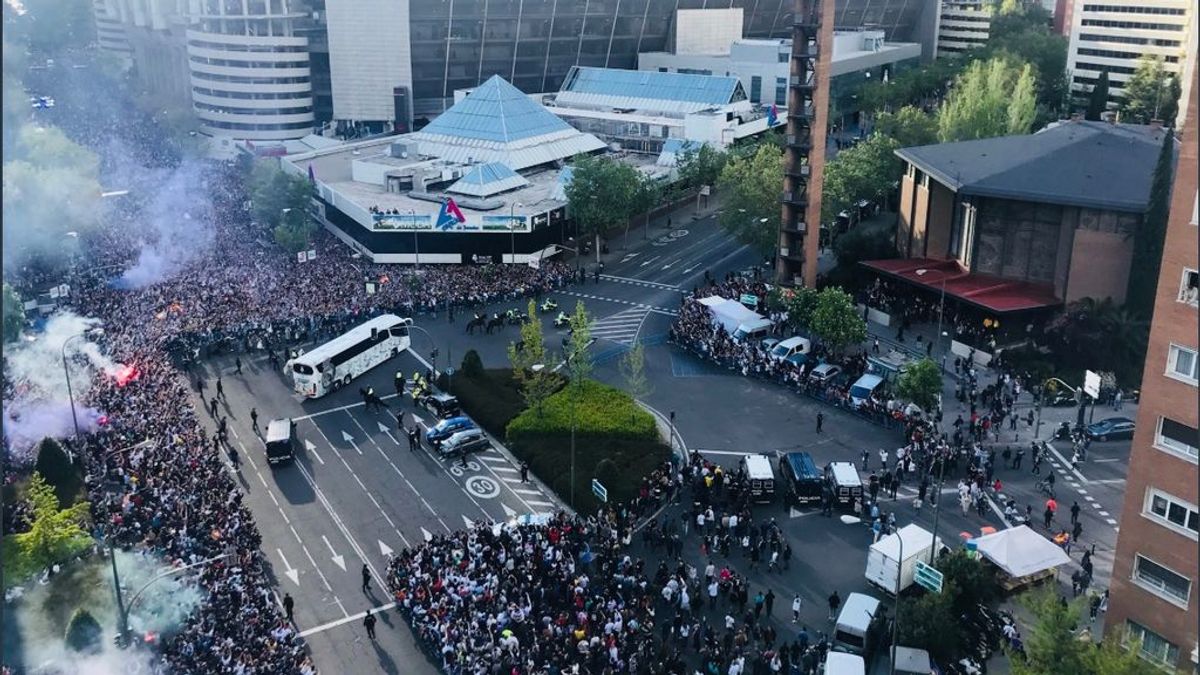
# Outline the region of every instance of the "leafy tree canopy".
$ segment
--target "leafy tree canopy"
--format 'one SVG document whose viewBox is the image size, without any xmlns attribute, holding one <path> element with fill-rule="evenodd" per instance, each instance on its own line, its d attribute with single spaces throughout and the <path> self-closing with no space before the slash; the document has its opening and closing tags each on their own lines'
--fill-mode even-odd
<svg viewBox="0 0 1200 675">
<path fill-rule="evenodd" d="M 1174 75 L 1166 72 L 1162 56 L 1147 56 L 1140 57 L 1134 73 L 1125 84 L 1125 99 L 1119 109 L 1122 121 L 1138 124 L 1147 124 L 1152 120 L 1161 120 L 1169 126 L 1173 125 L 1178 112 L 1178 106 L 1181 93 L 1180 86 Z"/>
<path fill-rule="evenodd" d="M 572 176 L 565 189 L 570 217 L 577 223 L 582 233 L 596 237 L 597 262 L 600 254 L 599 237 L 610 229 L 627 225 L 630 218 L 636 214 L 640 205 L 639 192 L 643 190 L 642 175 L 632 166 L 603 155 L 577 156 L 572 162 Z"/>
<path fill-rule="evenodd" d="M 973 61 L 959 78 L 938 115 L 939 139 L 943 142 L 987 138 L 996 136 L 1029 133 L 1036 113 L 1035 81 L 1032 67 L 1028 64 L 1021 64 L 1004 57 L 995 57 L 986 61 Z"/>
<path fill-rule="evenodd" d="M 704 185 L 715 185 L 728 159 L 728 154 L 707 144 L 703 144 L 698 149 L 688 148 L 679 159 L 677 165 L 677 170 L 680 182 L 690 188 L 694 188 Z"/>
<path fill-rule="evenodd" d="M 783 182 L 783 154 L 770 145 L 761 145 L 753 156 L 733 159 L 726 164 L 721 173 L 719 181 L 720 188 L 725 197 L 725 205 L 720 217 L 720 225 L 739 241 L 752 247 L 762 255 L 768 255 L 775 251 L 778 240 L 778 220 L 780 216 L 780 199 Z"/>
<path fill-rule="evenodd" d="M 938 396 L 942 390 L 943 382 L 939 365 L 927 358 L 910 364 L 901 374 L 897 383 L 897 393 L 903 398 L 916 404 L 926 411 L 932 411 L 937 404 Z"/>
<path fill-rule="evenodd" d="M 827 287 L 818 293 L 816 303 L 812 313 L 811 324 L 812 331 L 835 353 L 866 339 L 867 333 L 865 321 L 855 306 L 850 295 L 836 287 Z"/>
<path fill-rule="evenodd" d="M 12 342 L 18 338 L 24 325 L 24 308 L 22 300 L 14 288 L 7 283 L 3 283 L 3 339 L 4 343 Z"/>
<path fill-rule="evenodd" d="M 849 209 L 861 199 L 877 200 L 891 192 L 893 184 L 899 179 L 903 163 L 894 153 L 900 146 L 896 139 L 877 131 L 867 139 L 838 153 L 826 166 L 822 187 L 822 222 L 832 222 L 838 213 Z"/>
</svg>

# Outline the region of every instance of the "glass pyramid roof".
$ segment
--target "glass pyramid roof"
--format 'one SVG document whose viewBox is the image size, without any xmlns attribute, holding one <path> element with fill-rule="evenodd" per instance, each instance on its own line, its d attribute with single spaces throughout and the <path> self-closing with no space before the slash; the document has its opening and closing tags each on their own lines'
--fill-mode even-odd
<svg viewBox="0 0 1200 675">
<path fill-rule="evenodd" d="M 483 197 L 489 196 L 528 185 L 528 181 L 504 164 L 497 162 L 478 165 L 451 186 L 447 191 Z"/>
<path fill-rule="evenodd" d="M 493 76 L 473 90 L 463 99 L 445 111 L 418 133 L 425 135 L 439 135 L 455 138 L 505 143 L 573 129 L 568 124 L 536 102 L 498 75 Z"/>
</svg>

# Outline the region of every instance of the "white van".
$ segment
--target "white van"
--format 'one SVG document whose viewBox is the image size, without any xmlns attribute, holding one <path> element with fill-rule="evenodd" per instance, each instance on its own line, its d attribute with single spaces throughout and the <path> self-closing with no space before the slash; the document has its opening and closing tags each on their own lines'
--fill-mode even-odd
<svg viewBox="0 0 1200 675">
<path fill-rule="evenodd" d="M 769 460 L 765 455 L 747 454 L 741 458 L 740 465 L 745 472 L 749 481 L 752 500 L 759 503 L 768 503 L 774 501 L 775 493 L 775 477 Z"/>
<path fill-rule="evenodd" d="M 770 333 L 774 325 L 769 319 L 761 318 L 744 323 L 739 324 L 732 336 L 733 340 L 737 342 L 749 342 L 766 338 Z"/>
<path fill-rule="evenodd" d="M 849 393 L 852 406 L 855 408 L 861 407 L 867 403 L 874 392 L 883 382 L 883 378 L 877 375 L 867 374 L 863 374 L 851 387 Z"/>
<path fill-rule="evenodd" d="M 866 649 L 867 635 L 871 625 L 879 611 L 880 601 L 870 596 L 859 593 L 850 593 L 842 605 L 835 626 L 835 632 L 833 638 L 833 650 L 862 655 Z"/>
<path fill-rule="evenodd" d="M 778 343 L 770 350 L 770 356 L 778 360 L 788 360 L 798 364 L 803 363 L 806 357 L 812 350 L 811 341 L 804 337 L 798 336 L 794 336 Z"/>
<path fill-rule="evenodd" d="M 862 656 L 840 652 L 832 651 L 828 652 L 824 666 L 824 675 L 866 675 L 865 664 Z"/>
</svg>

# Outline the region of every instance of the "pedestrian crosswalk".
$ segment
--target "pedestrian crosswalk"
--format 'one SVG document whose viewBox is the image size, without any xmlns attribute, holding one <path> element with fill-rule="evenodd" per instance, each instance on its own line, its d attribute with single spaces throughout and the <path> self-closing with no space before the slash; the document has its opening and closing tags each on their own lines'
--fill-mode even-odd
<svg viewBox="0 0 1200 675">
<path fill-rule="evenodd" d="M 635 342 L 643 322 L 650 310 L 645 308 L 631 308 L 593 322 L 591 335 L 596 338 L 601 338 L 624 345 L 629 346 Z"/>
</svg>

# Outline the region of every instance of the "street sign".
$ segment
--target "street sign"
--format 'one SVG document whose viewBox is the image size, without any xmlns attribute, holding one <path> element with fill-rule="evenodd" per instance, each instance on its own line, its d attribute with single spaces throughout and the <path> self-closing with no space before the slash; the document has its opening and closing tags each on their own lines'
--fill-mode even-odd
<svg viewBox="0 0 1200 675">
<path fill-rule="evenodd" d="M 608 493 L 606 488 L 597 480 L 593 479 L 591 483 L 591 489 L 596 498 L 602 502 L 607 503 L 608 499 Z"/>
<path fill-rule="evenodd" d="M 711 192 L 711 185 L 703 185 L 698 193 L 702 196 L 709 196 Z"/>
<path fill-rule="evenodd" d="M 1099 398 L 1101 383 L 1101 378 L 1099 374 L 1089 370 L 1085 371 L 1085 379 L 1083 387 L 1085 393 L 1095 399 Z"/>
<path fill-rule="evenodd" d="M 933 593 L 941 593 L 943 588 L 944 574 L 922 561 L 916 561 L 914 569 L 914 582 Z"/>
</svg>

